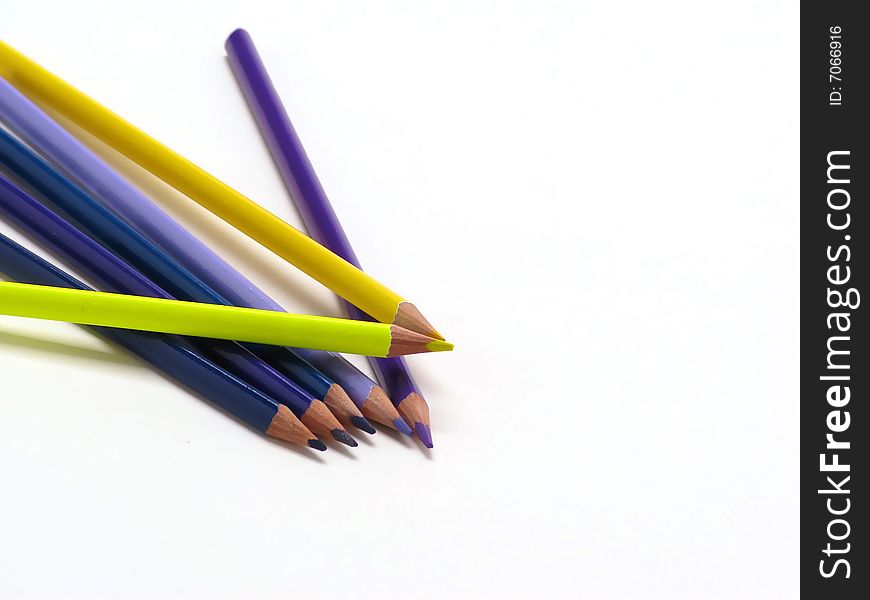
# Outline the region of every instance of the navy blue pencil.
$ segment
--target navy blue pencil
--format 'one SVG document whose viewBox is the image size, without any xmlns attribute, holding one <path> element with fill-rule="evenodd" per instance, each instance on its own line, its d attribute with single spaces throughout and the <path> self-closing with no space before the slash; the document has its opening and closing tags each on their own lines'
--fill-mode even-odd
<svg viewBox="0 0 870 600">
<path fill-rule="evenodd" d="M 10 191 L 2 202 L 5 213 L 58 252 L 64 251 L 64 258 L 107 291 L 147 296 L 216 303 L 208 287 L 191 275 L 156 246 L 80 189 L 71 181 L 5 131 L 0 130 L 0 160 L 11 172 L 40 193 L 55 207 L 89 233 L 105 241 L 108 248 L 124 258 L 109 253 L 97 260 L 99 244 L 87 236 L 74 236 L 77 229 L 20 190 Z M 358 445 L 321 400 L 315 398 L 278 370 L 235 342 L 214 341 L 198 342 L 196 347 L 214 361 L 288 407 L 310 429 L 319 435 L 331 435 L 334 439 L 351 446 Z M 172 295 L 126 263 L 123 258 L 138 267 L 149 267 L 151 277 L 172 285 L 172 294 L 188 294 L 182 297 Z M 75 250 L 55 247 L 59 232 L 76 241 Z M 51 234 L 42 229 L 50 222 L 55 229 Z"/>
<path fill-rule="evenodd" d="M 305 444 L 319 450 L 326 450 L 326 446 L 311 433 L 291 411 L 194 351 L 180 337 L 127 330 L 97 327 L 84 327 L 89 331 L 118 345 L 134 354 L 177 383 L 218 406 L 249 426 L 266 434 L 291 443 Z M 91 289 L 70 275 L 26 249 L 0 233 L 0 271 L 15 282 L 80 289 Z"/>
</svg>

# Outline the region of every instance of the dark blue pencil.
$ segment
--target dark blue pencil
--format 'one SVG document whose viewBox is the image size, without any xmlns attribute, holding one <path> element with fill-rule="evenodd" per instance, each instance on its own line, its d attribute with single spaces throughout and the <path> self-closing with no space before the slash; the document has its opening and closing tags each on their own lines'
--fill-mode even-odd
<svg viewBox="0 0 870 600">
<path fill-rule="evenodd" d="M 109 249 L 121 256 L 100 253 L 101 245 L 81 232 L 19 189 L 17 202 L 11 200 L 16 194 L 14 190 L 4 197 L 4 212 L 14 219 L 32 235 L 39 235 L 44 244 L 51 246 L 106 291 L 156 297 L 174 297 L 158 284 L 127 264 L 124 259 L 136 266 L 149 268 L 149 275 L 172 285 L 172 294 L 187 294 L 179 299 L 215 303 L 208 287 L 191 275 L 156 246 L 92 198 L 8 133 L 0 129 L 0 162 L 25 183 L 39 192 L 65 216 L 96 237 L 105 241 Z M 279 371 L 238 344 L 214 340 L 197 344 L 197 348 L 211 359 L 291 409 L 307 427 L 319 435 L 328 435 L 350 446 L 357 445 L 321 400 L 315 398 Z M 67 248 L 57 245 L 62 235 L 67 242 Z"/>
<path fill-rule="evenodd" d="M 253 428 L 282 440 L 306 445 L 324 451 L 327 447 L 311 433 L 291 411 L 191 349 L 181 337 L 100 327 L 84 327 L 89 331 L 118 345 L 134 354 L 174 381 L 218 406 Z M 16 282 L 80 289 L 91 289 L 70 275 L 26 249 L 0 233 L 0 271 Z M 6 186 L 0 184 L 0 195 L 5 194 Z"/>
</svg>

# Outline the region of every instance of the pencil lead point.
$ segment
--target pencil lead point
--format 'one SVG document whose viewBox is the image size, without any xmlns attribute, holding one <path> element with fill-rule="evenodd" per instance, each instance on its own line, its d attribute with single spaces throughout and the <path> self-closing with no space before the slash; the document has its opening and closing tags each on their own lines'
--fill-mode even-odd
<svg viewBox="0 0 870 600">
<path fill-rule="evenodd" d="M 365 417 L 359 416 L 350 416 L 350 422 L 357 428 L 369 434 L 375 434 L 376 432 L 375 428 L 372 425 Z"/>
<path fill-rule="evenodd" d="M 327 451 L 327 446 L 323 442 L 315 438 L 308 440 L 307 445 L 312 448 L 321 451 Z"/>
<path fill-rule="evenodd" d="M 428 343 L 426 346 L 427 349 L 432 352 L 447 351 L 451 351 L 454 349 L 454 345 L 452 343 L 445 341 L 436 339 Z"/>
<path fill-rule="evenodd" d="M 426 448 L 432 449 L 434 446 L 432 439 L 430 427 L 420 422 L 415 422 L 415 430 L 418 437 Z"/>
<path fill-rule="evenodd" d="M 402 418 L 398 418 L 393 420 L 393 425 L 395 429 L 399 432 L 404 434 L 408 436 L 412 436 L 414 432 Z"/>
<path fill-rule="evenodd" d="M 331 429 L 331 434 L 335 440 L 336 440 L 351 447 L 358 447 L 358 442 L 345 431 L 341 429 Z"/>
</svg>

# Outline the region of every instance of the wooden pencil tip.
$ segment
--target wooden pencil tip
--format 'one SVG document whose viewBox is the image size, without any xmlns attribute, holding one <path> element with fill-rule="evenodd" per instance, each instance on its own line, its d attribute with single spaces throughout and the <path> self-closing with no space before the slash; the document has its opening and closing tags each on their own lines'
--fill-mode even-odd
<svg viewBox="0 0 870 600">
<path fill-rule="evenodd" d="M 391 334 L 391 343 L 387 357 L 394 357 L 410 354 L 449 350 L 454 346 L 450 343 L 442 340 L 437 340 L 430 337 L 404 328 L 396 325 L 390 326 Z"/>
<path fill-rule="evenodd" d="M 333 383 L 330 387 L 323 399 L 323 401 L 329 409 L 337 418 L 343 422 L 348 422 L 357 417 L 362 418 L 362 414 L 342 387 L 338 383 Z"/>
<path fill-rule="evenodd" d="M 412 303 L 404 301 L 399 304 L 393 320 L 393 324 L 435 339 L 443 340 L 444 338 L 428 321 Z"/>
<path fill-rule="evenodd" d="M 424 435 L 421 439 L 424 443 L 431 443 L 430 422 L 429 406 L 421 395 L 413 391 L 398 404 L 397 409 L 406 423 L 418 433 L 418 437 L 420 437 L 420 429 L 419 425 L 425 426 Z"/>
<path fill-rule="evenodd" d="M 374 385 L 371 389 L 361 409 L 363 413 L 367 418 L 397 430 L 408 435 L 412 433 L 403 422 L 398 412 L 386 394 L 380 386 Z M 397 427 L 397 422 L 402 425 Z"/>
<path fill-rule="evenodd" d="M 333 414 L 343 423 L 349 423 L 355 427 L 370 434 L 374 434 L 376 430 L 363 415 L 342 387 L 335 383 L 332 384 L 324 398 L 324 402 Z"/>
<path fill-rule="evenodd" d="M 279 405 L 278 410 L 272 420 L 266 432 L 266 434 L 281 440 L 304 445 L 310 445 L 310 440 L 316 439 L 312 432 L 284 405 Z"/>
<path fill-rule="evenodd" d="M 301 420 L 304 425 L 315 434 L 322 437 L 332 435 L 333 430 L 339 430 L 344 431 L 343 427 L 326 405 L 325 403 L 317 399 L 313 399 L 306 410 L 301 416 Z"/>
</svg>

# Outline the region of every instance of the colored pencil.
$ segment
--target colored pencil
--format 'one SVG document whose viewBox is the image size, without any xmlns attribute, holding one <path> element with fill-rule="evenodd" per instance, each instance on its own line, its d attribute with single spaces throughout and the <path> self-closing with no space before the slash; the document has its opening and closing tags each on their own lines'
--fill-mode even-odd
<svg viewBox="0 0 870 600">
<path fill-rule="evenodd" d="M 222 297 L 237 306 L 284 311 L 280 306 L 180 225 L 7 82 L 0 77 L 0 119 L 23 140 L 55 163 L 97 199 L 101 200 L 119 216 L 150 238 L 192 274 Z M 371 434 L 374 430 L 362 414 L 379 417 L 384 411 L 380 406 L 391 409 L 386 424 L 404 426 L 398 414 L 374 382 L 339 355 L 308 349 L 293 349 L 293 357 L 275 347 L 263 347 L 257 354 L 325 403 L 336 416 Z M 183 288 L 169 288 L 180 299 L 199 301 L 210 300 L 183 294 Z M 311 361 L 317 361 L 320 367 L 313 367 Z M 183 271 L 170 271 L 176 276 Z"/>
<path fill-rule="evenodd" d="M 226 40 L 226 49 L 231 67 L 287 188 L 310 235 L 316 240 L 355 266 L 361 266 L 319 180 L 250 36 L 244 29 L 237 29 Z M 371 359 L 373 368 L 405 421 L 413 428 L 425 446 L 433 447 L 430 424 L 429 408 L 413 378 L 405 361 L 399 358 Z M 371 318 L 356 307 L 346 303 L 347 312 L 351 318 L 362 320 Z"/>
<path fill-rule="evenodd" d="M 299 358 L 296 354 L 285 347 L 246 345 L 249 350 L 314 395 L 314 397 L 322 400 L 333 414 L 344 424 L 349 424 L 369 434 L 375 434 L 376 430 L 340 385 L 309 363 Z"/>
<path fill-rule="evenodd" d="M 4 43 L 0 41 L 0 74 L 28 96 L 49 107 L 91 133 L 164 181 L 303 271 L 381 322 L 395 324 L 434 338 L 443 339 L 413 304 L 216 178 L 206 172 Z"/>
<path fill-rule="evenodd" d="M 6 179 L 0 176 L 0 212 L 14 225 L 77 269 L 99 286 L 114 292 L 134 293 L 157 298 L 172 298 L 169 294 L 135 269 Z M 191 340 L 197 349 L 211 360 L 245 380 L 273 398 L 286 405 L 313 431 L 321 435 L 330 435 L 338 441 L 353 446 L 357 443 L 338 423 L 326 407 L 276 370 L 236 344 L 217 340 Z"/>
<path fill-rule="evenodd" d="M 75 290 L 4 282 L 0 287 L 0 314 L 99 326 L 278 345 L 292 344 L 318 346 L 323 338 L 338 339 L 345 352 L 361 354 L 392 352 L 441 350 L 447 342 L 430 338 L 397 327 L 379 323 L 369 323 L 218 305 L 104 292 Z"/>
<path fill-rule="evenodd" d="M 290 410 L 197 353 L 180 338 L 156 334 L 105 328 L 86 328 L 91 332 L 116 344 L 134 354 L 177 383 L 226 411 L 253 428 L 283 441 L 306 445 L 317 450 L 326 450 L 326 446 L 312 434 Z M 40 285 L 86 290 L 90 288 L 65 272 L 24 248 L 4 235 L 0 234 L 0 272 L 17 281 Z"/>
<path fill-rule="evenodd" d="M 323 352 L 313 351 L 305 357 L 312 365 L 341 383 L 344 389 L 367 418 L 392 428 L 406 435 L 412 435 L 413 431 L 404 421 L 383 389 L 377 384 L 348 361 L 339 355 Z"/>
</svg>

